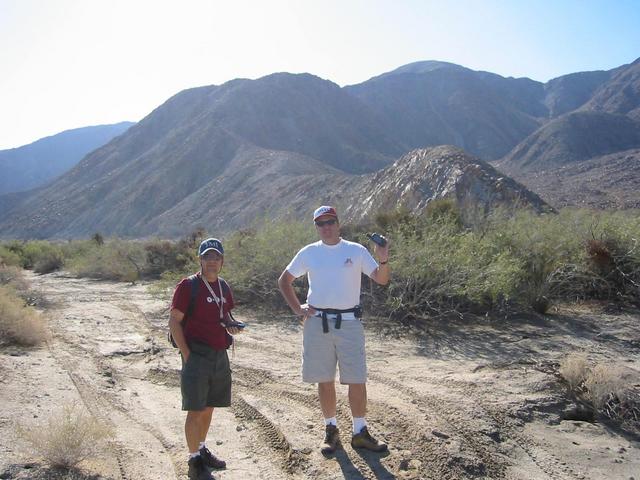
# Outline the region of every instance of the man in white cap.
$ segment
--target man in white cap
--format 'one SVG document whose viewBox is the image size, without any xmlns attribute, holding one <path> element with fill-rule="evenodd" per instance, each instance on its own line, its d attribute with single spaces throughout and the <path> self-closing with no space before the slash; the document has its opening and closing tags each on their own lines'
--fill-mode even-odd
<svg viewBox="0 0 640 480">
<path fill-rule="evenodd" d="M 322 206 L 314 211 L 313 219 L 320 240 L 306 246 L 299 251 L 279 277 L 278 284 L 283 296 L 294 313 L 301 316 L 304 324 L 303 335 L 303 359 L 302 374 L 304 383 L 317 383 L 321 409 L 325 419 L 325 438 L 320 450 L 324 455 L 333 454 L 340 445 L 336 416 L 336 391 L 335 386 L 336 364 L 340 370 L 340 383 L 348 385 L 349 402 L 353 419 L 352 448 L 363 448 L 378 452 L 387 451 L 387 445 L 375 439 L 369 432 L 365 418 L 367 401 L 366 384 L 367 377 L 364 330 L 360 320 L 361 315 L 360 300 L 361 274 L 365 274 L 379 284 L 386 285 L 391 277 L 388 263 L 389 253 L 389 242 L 382 246 L 375 245 L 374 252 L 378 259 L 379 264 L 364 246 L 342 239 L 336 208 L 329 206 Z M 308 276 L 309 289 L 306 304 L 301 304 L 294 291 L 293 281 L 304 274 Z"/>
<path fill-rule="evenodd" d="M 226 469 L 226 463 L 215 456 L 207 447 L 205 442 L 215 407 L 228 407 L 231 403 L 231 373 L 227 351 L 232 341 L 231 336 L 241 331 L 231 319 L 230 312 L 234 306 L 233 295 L 228 285 L 219 275 L 224 263 L 224 251 L 221 241 L 210 237 L 200 244 L 198 251 L 201 269 L 198 273 L 182 280 L 176 287 L 171 304 L 169 325 L 171 335 L 182 356 L 183 363 L 181 375 L 182 410 L 188 411 L 185 422 L 185 433 L 189 454 L 189 466 L 188 479 L 193 480 L 214 480 L 208 469 Z"/>
</svg>

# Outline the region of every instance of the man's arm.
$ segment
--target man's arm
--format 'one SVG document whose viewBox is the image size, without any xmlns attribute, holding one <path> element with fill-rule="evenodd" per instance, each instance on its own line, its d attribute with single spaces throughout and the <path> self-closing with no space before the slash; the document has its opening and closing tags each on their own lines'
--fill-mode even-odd
<svg viewBox="0 0 640 480">
<path fill-rule="evenodd" d="M 389 257 L 389 249 L 390 243 L 388 240 L 384 247 L 374 244 L 374 255 L 378 258 L 379 266 L 374 270 L 370 276 L 375 282 L 381 285 L 387 285 L 390 279 L 390 268 L 388 263 Z"/>
<path fill-rule="evenodd" d="M 170 312 L 169 326 L 172 337 L 174 340 L 182 355 L 185 362 L 186 362 L 190 354 L 190 350 L 185 339 L 182 322 L 185 315 L 184 313 L 174 308 Z"/>
<path fill-rule="evenodd" d="M 301 305 L 298 299 L 292 284 L 295 278 L 291 273 L 286 270 L 284 270 L 278 280 L 278 286 L 285 300 L 293 312 L 297 315 L 303 316 L 303 321 L 309 316 L 316 313 L 314 309 L 305 304 Z"/>
</svg>

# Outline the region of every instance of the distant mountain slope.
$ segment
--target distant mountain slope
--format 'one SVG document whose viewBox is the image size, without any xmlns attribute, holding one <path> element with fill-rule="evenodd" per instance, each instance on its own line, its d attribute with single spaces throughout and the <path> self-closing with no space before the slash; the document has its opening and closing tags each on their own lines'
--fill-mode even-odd
<svg viewBox="0 0 640 480">
<path fill-rule="evenodd" d="M 12 215 L 0 225 L 4 236 L 57 238 L 86 237 L 97 231 L 107 235 L 180 237 L 199 226 L 219 234 L 246 227 L 260 218 L 308 218 L 309 212 L 319 204 L 332 203 L 339 205 L 344 219 L 357 222 L 369 218 L 379 208 L 391 210 L 401 204 L 419 213 L 430 200 L 450 196 L 466 205 L 470 202 L 490 207 L 518 202 L 538 210 L 547 208 L 537 196 L 497 172 L 487 164 L 455 147 L 440 147 L 412 152 L 383 170 L 365 175 L 348 174 L 309 157 L 289 152 L 269 150 L 244 145 L 237 148 L 224 170 L 168 208 L 154 208 L 155 191 L 140 185 L 150 202 L 145 206 L 132 203 L 129 197 L 118 203 L 99 185 L 92 185 L 88 189 L 106 197 L 103 202 L 94 201 L 93 209 L 83 205 L 69 214 L 65 209 L 69 205 L 60 199 L 51 202 L 51 208 L 26 223 L 21 215 Z M 132 195 L 122 190 L 121 195 Z"/>
<path fill-rule="evenodd" d="M 596 90 L 611 77 L 613 71 L 594 71 L 592 72 L 583 72 L 566 75 L 553 79 L 546 83 L 544 87 L 545 91 L 545 97 L 544 102 L 549 112 L 549 117 L 554 118 L 574 110 L 588 102 Z"/>
<path fill-rule="evenodd" d="M 530 189 L 536 192 L 547 202 L 557 208 L 568 206 L 582 206 L 594 208 L 640 208 L 640 195 L 638 191 L 640 184 L 640 149 L 633 149 L 593 158 L 582 162 L 567 165 L 556 169 L 539 172 L 528 172 L 518 175 L 518 179 Z"/>
<path fill-rule="evenodd" d="M 202 226 L 218 232 L 226 232 L 247 226 L 257 219 L 289 218 L 308 219 L 310 213 L 317 205 L 326 203 L 338 205 L 344 221 L 359 222 L 369 219 L 379 210 L 392 210 L 401 205 L 417 213 L 421 212 L 431 200 L 450 197 L 464 205 L 477 204 L 490 208 L 500 205 L 512 205 L 515 201 L 539 211 L 551 209 L 539 197 L 500 173 L 484 162 L 455 147 L 442 146 L 411 152 L 381 171 L 363 175 L 346 174 L 301 156 L 293 156 L 287 152 L 243 149 L 234 160 L 238 168 L 231 168 L 204 188 L 195 192 L 178 205 L 150 222 L 146 233 L 157 232 L 165 236 L 179 236 L 195 226 Z"/>
<path fill-rule="evenodd" d="M 547 116 L 543 101 L 543 84 L 526 79 L 508 79 L 484 72 L 477 72 L 455 65 L 442 62 L 418 62 L 379 76 L 357 85 L 345 87 L 347 91 L 364 102 L 384 120 L 387 131 L 409 149 L 432 145 L 453 144 L 485 159 L 494 159 L 503 156 L 521 140 L 539 127 L 540 122 L 536 117 Z"/>
<path fill-rule="evenodd" d="M 614 70 L 610 79 L 599 87 L 592 97 L 582 108 L 584 110 L 610 112 L 611 113 L 626 114 L 636 119 L 640 120 L 640 58 L 630 64 L 620 67 Z"/>
<path fill-rule="evenodd" d="M 171 98 L 119 138 L 88 155 L 73 169 L 46 188 L 21 203 L 0 226 L 8 232 L 21 231 L 33 236 L 78 235 L 97 230 L 125 236 L 138 235 L 152 219 L 173 207 L 226 172 L 231 175 L 240 166 L 232 161 L 240 152 L 252 148 L 288 151 L 290 155 L 307 156 L 328 167 L 333 166 L 347 172 L 371 171 L 392 161 L 401 149 L 390 140 L 366 107 L 332 83 L 309 75 L 274 74 L 259 80 L 235 80 L 221 86 L 203 87 L 182 92 Z M 29 225 L 23 225 L 24 212 L 29 212 Z"/>
<path fill-rule="evenodd" d="M 357 85 L 341 88 L 332 82 L 307 74 L 276 73 L 256 80 L 236 79 L 222 85 L 193 88 L 176 94 L 123 134 L 87 155 L 76 166 L 49 184 L 23 195 L 0 197 L 0 236 L 39 237 L 79 237 L 96 233 L 134 237 L 144 235 L 178 236 L 196 225 L 225 231 L 243 227 L 262 215 L 300 215 L 319 202 L 336 202 L 354 220 L 371 216 L 376 205 L 389 210 L 399 203 L 420 211 L 429 200 L 449 195 L 484 204 L 519 201 L 543 209 L 538 198 L 480 160 L 500 158 L 500 167 L 517 179 L 536 172 L 640 147 L 634 90 L 638 61 L 607 72 L 585 72 L 560 77 L 545 84 L 524 78 L 507 78 L 443 62 L 428 61 L 409 64 Z M 442 143 L 465 149 L 435 147 Z M 623 182 L 626 189 L 638 188 Z"/>
<path fill-rule="evenodd" d="M 128 129 L 134 123 L 130 122 L 122 122 L 117 124 L 93 126 L 69 130 L 36 141 L 28 145 L 11 149 L 0 151 L 0 194 L 24 191 L 40 186 L 53 179 L 68 170 L 80 161 L 85 155 L 108 142 Z"/>
<path fill-rule="evenodd" d="M 548 123 L 528 137 L 503 159 L 494 163 L 496 167 L 513 176 L 519 173 L 551 169 L 599 156 L 640 146 L 640 123 L 624 115 L 587 111 L 577 111 L 565 115 Z"/>
</svg>

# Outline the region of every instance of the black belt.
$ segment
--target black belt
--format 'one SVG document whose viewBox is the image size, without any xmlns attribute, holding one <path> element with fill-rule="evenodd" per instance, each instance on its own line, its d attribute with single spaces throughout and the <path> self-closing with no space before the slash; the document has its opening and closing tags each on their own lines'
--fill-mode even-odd
<svg viewBox="0 0 640 480">
<path fill-rule="evenodd" d="M 335 328 L 340 330 L 342 319 L 342 313 L 353 313 L 356 318 L 361 318 L 362 314 L 362 309 L 360 305 L 358 305 L 350 309 L 338 309 L 320 308 L 312 307 L 317 311 L 321 312 L 322 323 L 323 333 L 328 333 L 329 330 L 328 325 L 328 319 L 327 315 L 336 315 L 336 319 Z"/>
</svg>

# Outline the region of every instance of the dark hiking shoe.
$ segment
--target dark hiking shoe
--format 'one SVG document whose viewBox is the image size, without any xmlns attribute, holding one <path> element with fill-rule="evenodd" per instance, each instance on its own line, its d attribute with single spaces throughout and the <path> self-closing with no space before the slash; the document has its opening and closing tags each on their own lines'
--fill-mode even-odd
<svg viewBox="0 0 640 480">
<path fill-rule="evenodd" d="M 326 425 L 326 431 L 324 441 L 321 447 L 321 453 L 324 455 L 329 455 L 334 453 L 340 444 L 339 429 L 334 425 Z"/>
<path fill-rule="evenodd" d="M 189 459 L 188 466 L 189 464 L 188 476 L 189 480 L 215 480 L 205 465 L 201 456 L 199 455 Z"/>
<path fill-rule="evenodd" d="M 226 462 L 218 458 L 207 448 L 203 446 L 199 451 L 204 464 L 206 466 L 213 469 L 226 469 Z"/>
<path fill-rule="evenodd" d="M 388 450 L 387 444 L 379 441 L 373 437 L 371 435 L 368 431 L 367 427 L 363 427 L 360 433 L 353 435 L 351 442 L 352 448 L 362 448 L 370 450 L 376 452 L 384 452 Z"/>
</svg>

